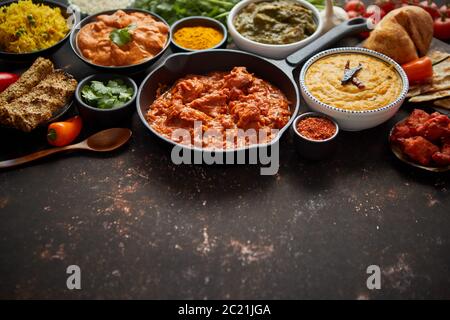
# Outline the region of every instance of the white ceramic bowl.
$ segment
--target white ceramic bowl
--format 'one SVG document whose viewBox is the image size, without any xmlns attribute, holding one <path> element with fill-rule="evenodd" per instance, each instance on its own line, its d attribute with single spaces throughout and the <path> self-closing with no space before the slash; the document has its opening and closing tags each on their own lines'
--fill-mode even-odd
<svg viewBox="0 0 450 320">
<path fill-rule="evenodd" d="M 309 108 L 315 111 L 323 113 L 335 119 L 338 123 L 341 129 L 345 131 L 359 131 L 375 127 L 385 122 L 394 116 L 404 102 L 409 89 L 409 83 L 406 75 L 400 65 L 390 58 L 377 52 L 363 48 L 355 47 L 346 47 L 342 48 L 337 48 L 324 51 L 312 57 L 303 67 L 300 76 L 300 86 L 302 96 Z M 365 111 L 354 111 L 337 108 L 321 102 L 310 93 L 305 83 L 305 75 L 310 66 L 321 58 L 340 53 L 360 53 L 372 56 L 381 60 L 393 66 L 399 75 L 403 83 L 403 87 L 401 93 L 395 101 L 388 105 L 378 109 Z"/>
<path fill-rule="evenodd" d="M 312 11 L 317 25 L 317 30 L 309 37 L 301 41 L 290 44 L 282 45 L 273 45 L 256 42 L 242 36 L 236 29 L 233 22 L 236 16 L 239 12 L 250 4 L 256 2 L 269 1 L 267 0 L 243 0 L 232 9 L 228 16 L 227 22 L 229 33 L 232 37 L 234 42 L 239 49 L 257 54 L 268 58 L 279 59 L 283 59 L 309 44 L 321 35 L 323 27 L 323 22 L 318 10 L 313 5 L 306 1 L 300 0 L 293 0 L 306 8 Z"/>
</svg>

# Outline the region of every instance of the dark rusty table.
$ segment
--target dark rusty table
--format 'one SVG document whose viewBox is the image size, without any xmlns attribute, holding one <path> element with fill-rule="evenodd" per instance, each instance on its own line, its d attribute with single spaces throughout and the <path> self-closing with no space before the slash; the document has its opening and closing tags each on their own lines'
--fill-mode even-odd
<svg viewBox="0 0 450 320">
<path fill-rule="evenodd" d="M 450 298 L 450 182 L 448 174 L 431 174 L 414 170 L 395 159 L 388 148 L 387 135 L 394 123 L 407 115 L 411 108 L 405 105 L 394 119 L 374 129 L 353 133 L 347 132 L 340 135 L 338 151 L 331 160 L 316 163 L 303 160 L 295 152 L 290 136 L 286 134 L 281 143 L 281 167 L 277 176 L 260 176 L 259 166 L 177 166 L 171 163 L 169 148 L 162 145 L 145 130 L 135 113 L 129 125 L 134 133 L 131 143 L 120 151 L 106 155 L 79 153 L 58 156 L 18 169 L 0 172 L 0 298 L 98 298 L 263 299 L 338 298 L 361 299 L 394 298 Z M 0 129 L 0 161 L 46 147 L 44 131 L 28 135 Z M 67 44 L 52 59 L 79 79 L 94 72 L 77 60 Z M 69 291 L 66 286 L 66 267 L 77 264 L 82 270 L 82 290 Z M 366 286 L 366 267 L 379 265 L 382 273 L 382 290 L 369 291 Z M 2 69 L 17 67 L 3 62 Z M 88 128 L 84 136 L 96 130 Z"/>
</svg>

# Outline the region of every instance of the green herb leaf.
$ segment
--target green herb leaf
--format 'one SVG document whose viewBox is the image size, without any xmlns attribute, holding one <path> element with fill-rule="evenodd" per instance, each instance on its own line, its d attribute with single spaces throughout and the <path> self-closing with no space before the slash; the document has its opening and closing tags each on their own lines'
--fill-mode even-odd
<svg viewBox="0 0 450 320">
<path fill-rule="evenodd" d="M 102 109 L 112 109 L 115 105 L 117 100 L 115 98 L 111 97 L 102 97 L 98 102 L 98 107 Z"/>
<path fill-rule="evenodd" d="M 217 17 L 224 23 L 228 13 L 236 3 L 237 3 L 241 0 L 195 0 L 197 1 L 189 0 L 136 0 L 134 6 L 138 8 L 145 9 L 158 14 L 164 18 L 169 24 L 173 24 L 176 21 L 189 16 L 207 16 L 212 18 Z"/>
<path fill-rule="evenodd" d="M 119 79 L 111 80 L 106 83 L 106 84 L 100 81 L 92 81 L 87 85 L 84 86 L 81 91 L 82 97 L 85 102 L 91 106 L 96 107 L 102 109 L 110 109 L 117 108 L 122 106 L 126 103 L 131 100 L 134 94 L 134 89 L 126 85 L 123 80 Z"/>
<path fill-rule="evenodd" d="M 132 40 L 132 36 L 131 31 L 135 29 L 136 25 L 132 24 L 122 29 L 114 29 L 110 34 L 110 40 L 119 46 L 123 46 L 127 44 Z"/>
<path fill-rule="evenodd" d="M 132 97 L 132 93 L 126 92 L 120 92 L 119 95 L 118 99 L 121 101 L 127 101 L 131 99 Z"/>
<path fill-rule="evenodd" d="M 82 94 L 83 99 L 84 99 L 88 102 L 93 102 L 99 98 L 92 89 L 88 86 L 84 86 L 81 92 Z"/>
</svg>

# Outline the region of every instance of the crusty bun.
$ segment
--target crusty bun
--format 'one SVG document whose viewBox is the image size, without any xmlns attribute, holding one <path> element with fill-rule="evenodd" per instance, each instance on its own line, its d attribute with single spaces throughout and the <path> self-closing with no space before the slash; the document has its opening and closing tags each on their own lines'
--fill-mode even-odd
<svg viewBox="0 0 450 320">
<path fill-rule="evenodd" d="M 367 48 L 385 54 L 401 64 L 409 62 L 427 54 L 433 37 L 433 21 L 429 13 L 417 6 L 407 6 L 393 10 L 387 14 L 371 33 L 369 37 L 363 45 Z"/>
</svg>

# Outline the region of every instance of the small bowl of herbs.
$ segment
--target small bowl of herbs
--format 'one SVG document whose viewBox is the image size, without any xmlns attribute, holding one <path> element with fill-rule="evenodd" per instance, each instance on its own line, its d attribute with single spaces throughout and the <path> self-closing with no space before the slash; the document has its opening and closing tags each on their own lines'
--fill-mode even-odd
<svg viewBox="0 0 450 320">
<path fill-rule="evenodd" d="M 135 109 L 135 103 L 138 89 L 134 80 L 126 76 L 109 74 L 98 74 L 87 77 L 80 82 L 77 88 L 75 96 L 79 111 L 84 120 L 95 126 L 104 127 L 109 127 L 114 126 L 123 122 L 130 118 Z"/>
</svg>

